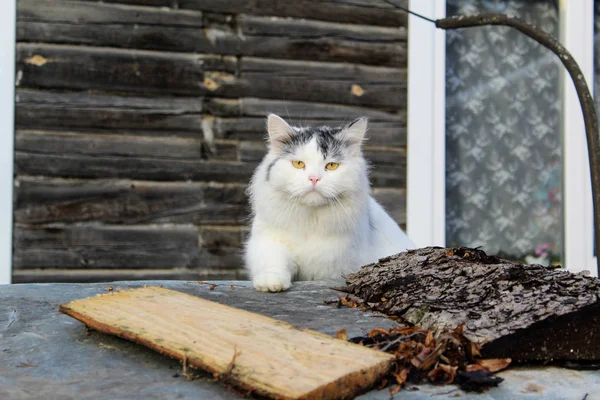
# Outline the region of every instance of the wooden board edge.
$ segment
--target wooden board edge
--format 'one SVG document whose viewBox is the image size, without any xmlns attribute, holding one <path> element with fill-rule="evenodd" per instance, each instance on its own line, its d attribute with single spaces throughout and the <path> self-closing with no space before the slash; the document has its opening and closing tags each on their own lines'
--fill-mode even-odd
<svg viewBox="0 0 600 400">
<path fill-rule="evenodd" d="M 370 370 L 362 370 L 351 373 L 346 376 L 348 382 L 354 382 L 351 386 L 346 383 L 342 384 L 338 382 L 331 382 L 308 393 L 300 397 L 300 399 L 337 399 L 341 400 L 352 399 L 373 389 L 381 379 L 389 373 L 393 366 L 393 362 L 394 358 L 383 361 L 376 365 L 370 367 Z"/>
</svg>

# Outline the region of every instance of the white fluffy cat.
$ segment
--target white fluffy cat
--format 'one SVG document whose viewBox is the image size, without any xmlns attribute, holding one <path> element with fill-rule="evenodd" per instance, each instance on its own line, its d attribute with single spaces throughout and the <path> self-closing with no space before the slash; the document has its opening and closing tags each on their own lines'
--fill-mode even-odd
<svg viewBox="0 0 600 400">
<path fill-rule="evenodd" d="M 370 195 L 367 164 L 360 149 L 367 130 L 367 118 L 359 119 L 343 128 L 319 127 L 291 127 L 277 115 L 269 114 L 267 121 L 269 151 L 255 171 L 248 191 L 253 213 L 251 232 L 245 251 L 245 261 L 255 288 L 260 291 L 279 292 L 290 288 L 292 280 L 340 279 L 342 275 L 358 270 L 360 266 L 376 261 L 380 258 L 414 248 L 414 244 L 386 212 Z"/>
</svg>

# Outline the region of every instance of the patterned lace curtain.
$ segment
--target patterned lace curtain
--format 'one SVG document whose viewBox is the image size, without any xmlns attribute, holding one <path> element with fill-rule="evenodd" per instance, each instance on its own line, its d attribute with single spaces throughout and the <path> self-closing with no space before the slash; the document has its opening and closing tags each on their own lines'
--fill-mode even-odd
<svg viewBox="0 0 600 400">
<path fill-rule="evenodd" d="M 485 251 L 512 259 L 545 264 L 560 262 L 563 242 L 562 197 L 561 104 L 559 82 L 560 64 L 555 55 L 516 30 L 505 27 L 482 27 L 447 32 L 446 100 L 446 236 L 448 245 L 482 246 Z M 558 37 L 559 24 L 557 0 L 517 1 L 452 0 L 447 2 L 447 15 L 496 12 L 517 16 Z"/>
</svg>

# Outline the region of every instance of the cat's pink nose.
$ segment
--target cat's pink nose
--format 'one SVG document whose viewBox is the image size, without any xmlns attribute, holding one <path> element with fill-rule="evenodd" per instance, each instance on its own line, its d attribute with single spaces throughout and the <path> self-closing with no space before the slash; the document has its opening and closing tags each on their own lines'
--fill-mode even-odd
<svg viewBox="0 0 600 400">
<path fill-rule="evenodd" d="M 314 187 L 320 179 L 319 177 L 311 176 L 308 178 L 312 183 Z"/>
</svg>

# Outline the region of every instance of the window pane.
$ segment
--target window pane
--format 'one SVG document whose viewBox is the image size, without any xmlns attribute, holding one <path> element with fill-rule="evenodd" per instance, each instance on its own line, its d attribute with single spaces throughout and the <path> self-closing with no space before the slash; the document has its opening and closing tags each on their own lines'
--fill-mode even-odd
<svg viewBox="0 0 600 400">
<path fill-rule="evenodd" d="M 560 64 L 555 55 L 516 30 L 506 27 L 480 27 L 447 32 L 446 99 L 446 236 L 448 245 L 482 246 L 487 252 L 513 259 L 543 263 L 560 262 L 563 241 L 561 121 L 561 98 L 559 78 Z M 447 15 L 495 12 L 519 16 L 558 38 L 559 25 L 557 1 L 501 1 L 456 0 L 447 2 Z"/>
</svg>

